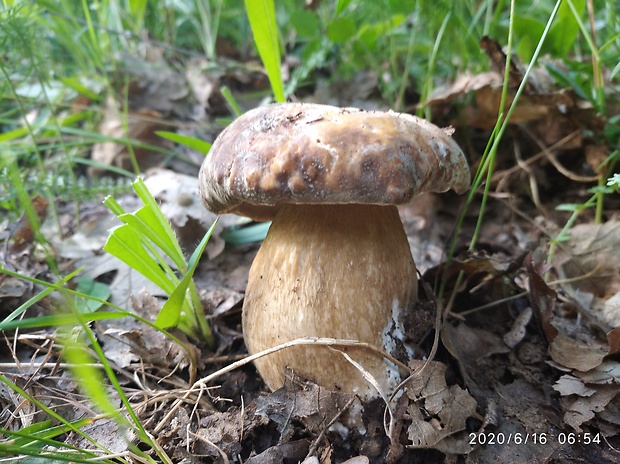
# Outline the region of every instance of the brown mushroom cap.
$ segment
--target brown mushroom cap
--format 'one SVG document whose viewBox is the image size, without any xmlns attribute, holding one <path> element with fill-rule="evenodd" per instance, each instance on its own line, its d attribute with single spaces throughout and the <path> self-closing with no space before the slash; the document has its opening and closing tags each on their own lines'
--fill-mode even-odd
<svg viewBox="0 0 620 464">
<path fill-rule="evenodd" d="M 232 212 L 260 220 L 271 219 L 283 203 L 316 204 L 401 204 L 409 202 L 415 195 L 427 191 L 441 192 L 451 189 L 463 194 L 470 186 L 469 168 L 464 155 L 450 135 L 451 131 L 442 129 L 425 120 L 404 113 L 371 111 L 314 104 L 285 103 L 255 108 L 237 119 L 222 132 L 215 142 L 201 169 L 200 176 L 200 192 L 206 207 L 217 214 Z"/>
</svg>

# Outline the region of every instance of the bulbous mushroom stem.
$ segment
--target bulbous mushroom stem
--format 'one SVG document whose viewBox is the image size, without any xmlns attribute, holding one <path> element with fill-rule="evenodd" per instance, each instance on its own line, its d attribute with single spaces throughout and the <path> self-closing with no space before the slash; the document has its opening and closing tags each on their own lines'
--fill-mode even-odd
<svg viewBox="0 0 620 464">
<path fill-rule="evenodd" d="M 396 206 L 356 205 L 283 205 L 273 222 L 268 234 L 251 267 L 243 310 L 243 328 L 247 349 L 253 354 L 282 343 L 307 336 L 355 340 L 368 343 L 389 352 L 403 339 L 402 313 L 413 306 L 417 298 L 417 275 L 407 239 Z M 292 368 L 294 372 L 327 388 L 355 393 L 365 396 L 376 396 L 376 391 L 341 354 L 324 346 L 296 346 L 256 360 L 257 369 L 269 387 L 274 390 L 283 385 L 286 366 Z M 376 353 L 363 348 L 354 347 L 344 350 L 377 380 L 386 393 L 392 392 L 400 380 L 397 367 Z"/>
</svg>

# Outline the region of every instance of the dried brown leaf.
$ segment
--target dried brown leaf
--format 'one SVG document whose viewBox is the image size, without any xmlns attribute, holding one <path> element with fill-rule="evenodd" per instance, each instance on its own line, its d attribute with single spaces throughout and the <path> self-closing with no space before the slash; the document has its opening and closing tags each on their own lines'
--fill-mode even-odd
<svg viewBox="0 0 620 464">
<path fill-rule="evenodd" d="M 0 301 L 10 298 L 19 298 L 23 296 L 28 288 L 28 286 L 24 280 L 18 279 L 10 276 L 2 275 L 0 278 Z"/>
<path fill-rule="evenodd" d="M 599 366 L 608 353 L 608 346 L 595 340 L 591 340 L 587 342 L 583 342 L 565 334 L 560 333 L 550 344 L 548 350 L 549 354 L 554 361 L 563 366 L 582 371 L 587 371 Z"/>
<path fill-rule="evenodd" d="M 553 326 L 551 322 L 553 318 L 555 304 L 557 297 L 557 293 L 548 286 L 537 269 L 531 255 L 526 260 L 526 265 L 528 273 L 528 285 L 530 301 L 535 314 L 548 342 L 553 341 L 558 334 L 558 330 Z"/>
<path fill-rule="evenodd" d="M 131 436 L 127 436 L 125 432 L 120 427 L 118 423 L 111 419 L 101 419 L 95 420 L 91 423 L 81 428 L 81 430 L 85 435 L 81 435 L 74 433 L 69 434 L 66 440 L 67 445 L 75 446 L 79 448 L 88 449 L 92 446 L 92 440 L 112 453 L 123 453 L 127 451 L 128 446 Z"/>
<path fill-rule="evenodd" d="M 592 384 L 613 384 L 620 385 L 620 362 L 609 360 L 607 360 L 602 363 L 591 370 L 586 372 L 575 372 L 575 375 L 584 382 Z"/>
<path fill-rule="evenodd" d="M 466 428 L 466 419 L 475 414 L 477 405 L 476 401 L 468 392 L 457 385 L 446 386 L 445 376 L 447 367 L 441 363 L 432 361 L 424 376 L 415 376 L 407 385 L 406 393 L 412 401 L 407 409 L 412 421 L 407 432 L 410 441 L 409 448 L 433 448 L 448 454 L 467 454 L 471 449 L 465 436 L 456 436 Z M 424 361 L 415 360 L 410 363 L 412 368 L 421 367 Z"/>
<path fill-rule="evenodd" d="M 501 338 L 493 333 L 486 330 L 472 327 L 462 323 L 457 325 L 449 324 L 442 325 L 441 338 L 442 342 L 454 357 L 462 363 L 465 369 L 476 364 L 482 358 L 498 354 L 508 353 L 511 350 L 505 344 Z"/>
<path fill-rule="evenodd" d="M 231 408 L 231 410 L 224 412 L 218 412 L 210 414 L 201 421 L 201 426 L 197 433 L 201 440 L 196 443 L 196 452 L 216 458 L 221 458 L 221 452 L 228 456 L 236 456 L 242 451 L 241 442 L 242 434 L 250 430 L 245 430 L 244 426 L 255 427 L 261 422 L 257 421 L 251 421 L 246 424 L 245 419 L 240 411 L 235 408 Z"/>
<path fill-rule="evenodd" d="M 602 224 L 584 224 L 576 226 L 568 232 L 569 240 L 563 243 L 561 250 L 556 256 L 554 264 L 559 273 L 562 280 L 567 280 L 560 287 L 577 302 L 583 301 L 584 294 L 590 295 L 591 304 L 581 308 L 611 329 L 620 327 L 620 259 L 620 222 L 613 220 Z"/>
<path fill-rule="evenodd" d="M 307 455 L 310 442 L 307 440 L 297 440 L 286 443 L 281 443 L 271 447 L 261 453 L 246 460 L 244 464 L 276 464 L 286 462 L 298 462 Z"/>
<path fill-rule="evenodd" d="M 609 345 L 609 354 L 612 355 L 620 353 L 620 328 L 616 328 L 611 330 L 611 331 L 607 333 L 607 338 Z"/>
<path fill-rule="evenodd" d="M 584 372 L 575 371 L 573 375 L 565 374 L 557 381 L 553 388 L 563 396 L 561 403 L 565 411 L 564 418 L 565 423 L 570 426 L 578 432 L 582 432 L 581 425 L 596 418 L 607 420 L 611 416 L 605 410 L 607 406 L 620 392 L 620 363 L 613 361 L 606 361 L 591 370 Z"/>
<path fill-rule="evenodd" d="M 603 411 L 606 406 L 620 393 L 620 389 L 615 386 L 600 386 L 594 394 L 588 397 L 577 397 L 575 400 L 574 397 L 569 397 L 562 402 L 565 410 L 564 419 L 565 423 L 570 426 L 579 433 L 583 431 L 581 427 L 583 424 L 595 418 L 597 413 Z"/>
<path fill-rule="evenodd" d="M 267 417 L 277 424 L 278 430 L 283 438 L 291 436 L 293 429 L 292 419 L 302 420 L 311 431 L 320 432 L 322 426 L 341 414 L 347 403 L 351 400 L 352 396 L 348 394 L 331 391 L 310 382 L 303 384 L 303 388 L 298 388 L 295 384 L 298 380 L 294 380 L 294 376 L 287 375 L 284 387 L 265 397 L 256 398 L 256 414 Z"/>
<path fill-rule="evenodd" d="M 553 389 L 559 392 L 561 396 L 576 395 L 583 397 L 588 397 L 593 395 L 596 391 L 595 389 L 587 387 L 583 381 L 569 374 L 565 374 L 554 384 Z"/>
<path fill-rule="evenodd" d="M 30 223 L 24 214 L 14 227 L 12 235 L 13 241 L 12 250 L 18 252 L 25 250 L 34 240 L 34 232 Z M 43 223 L 47 215 L 48 202 L 42 195 L 37 195 L 32 200 L 32 205 L 40 223 Z"/>
</svg>

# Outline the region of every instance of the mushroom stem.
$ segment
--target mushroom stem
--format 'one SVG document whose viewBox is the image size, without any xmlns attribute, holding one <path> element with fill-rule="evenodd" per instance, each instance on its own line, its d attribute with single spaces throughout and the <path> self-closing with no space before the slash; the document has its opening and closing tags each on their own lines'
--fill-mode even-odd
<svg viewBox="0 0 620 464">
<path fill-rule="evenodd" d="M 243 329 L 248 350 L 252 354 L 288 341 L 307 336 L 354 340 L 369 343 L 390 353 L 403 344 L 402 313 L 413 306 L 417 298 L 417 275 L 407 239 L 396 206 L 358 205 L 283 205 L 273 222 L 268 234 L 251 267 L 243 310 Z M 376 392 L 356 368 L 341 355 L 325 346 L 298 346 L 281 351 L 256 361 L 257 369 L 271 390 L 283 386 L 286 366 L 292 368 L 294 372 L 327 388 L 346 391 L 367 396 L 376 396 Z M 379 382 L 388 393 L 400 382 L 398 368 L 377 354 L 363 348 L 354 347 L 343 349 Z"/>
</svg>

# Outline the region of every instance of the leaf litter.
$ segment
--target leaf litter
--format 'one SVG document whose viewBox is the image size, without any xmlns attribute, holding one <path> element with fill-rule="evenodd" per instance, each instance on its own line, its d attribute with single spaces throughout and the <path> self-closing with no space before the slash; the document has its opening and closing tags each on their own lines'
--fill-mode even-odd
<svg viewBox="0 0 620 464">
<path fill-rule="evenodd" d="M 192 378 L 211 374 L 244 356 L 240 309 L 256 244 L 228 245 L 221 236 L 239 221 L 233 217 L 221 221 L 195 278 L 219 344 L 215 354 L 181 337 L 182 346 L 132 318 L 96 324 L 97 336 L 145 426 L 175 462 L 317 463 L 414 462 L 490 462 L 547 462 L 573 460 L 617 462 L 620 430 L 618 299 L 618 228 L 613 220 L 597 226 L 586 222 L 573 228 L 551 265 L 541 264 L 546 251 L 542 245 L 564 221 L 544 204 L 568 201 L 548 187 L 562 182 L 576 185 L 566 190 L 577 203 L 584 201 L 580 188 L 605 152 L 573 131 L 600 132 L 600 121 L 589 106 L 567 90 L 552 88 L 542 70 L 540 83 L 528 88 L 513 121 L 515 161 L 507 156 L 500 160 L 485 222 L 476 250 L 467 251 L 463 237 L 456 242 L 457 255 L 449 261 L 444 252 L 459 206 L 449 194 L 399 208 L 415 258 L 424 274 L 422 282 L 441 285 L 455 298 L 441 314 L 440 344 L 433 344 L 437 295 L 426 294 L 419 308 L 427 314 L 427 329 L 409 332 L 419 355 L 410 365 L 415 374 L 404 385 L 404 394 L 385 405 L 380 399 L 370 402 L 319 387 L 290 373 L 283 389 L 268 393 L 250 364 L 217 376 L 209 387 L 192 390 Z M 202 119 L 224 111 L 218 92 L 224 82 L 265 86 L 264 75 L 251 67 L 229 66 L 215 71 L 199 62 L 183 76 L 166 66 L 164 72 L 153 74 L 151 66 L 137 67 L 132 79 L 139 90 L 130 104 L 130 118 L 149 121 L 144 128 L 128 124 L 131 138 L 165 147 L 169 144 L 152 136 L 171 115 L 185 121 Z M 162 304 L 162 291 L 100 251 L 114 218 L 98 205 L 84 209 L 80 229 L 53 239 L 59 259 L 110 286 L 112 302 L 152 321 Z M 2 369 L 34 396 L 46 396 L 70 420 L 91 412 L 66 373 L 51 375 L 60 359 L 53 335 L 40 332 L 5 334 Z M 143 168 L 155 168 L 145 179 L 187 251 L 191 251 L 213 219 L 196 198 L 196 175 L 162 169 L 162 158 L 145 151 Z M 498 96 L 498 72 L 462 76 L 429 101 L 437 121 L 458 126 L 457 135 L 470 133 L 469 128 L 489 129 L 496 120 Z M 19 240 L 20 250 L 3 247 L 2 262 L 29 275 L 44 267 L 31 240 Z M 15 307 L 41 289 L 1 275 L 0 296 L 4 311 Z M 118 102 L 110 101 L 101 133 L 114 137 L 128 134 L 119 130 L 123 116 Z M 602 433 L 602 445 L 585 448 L 557 440 L 558 433 Z M 127 168 L 124 150 L 107 141 L 97 148 L 98 161 Z M 360 75 L 359 95 L 349 85 L 348 101 L 369 101 L 376 95 L 377 77 Z M 546 433 L 548 444 L 481 442 L 473 437 L 505 437 Z M 40 412 L 33 408 L 10 418 L 2 415 L 4 429 L 27 426 Z M 104 444 L 118 431 L 113 423 L 99 419 L 89 434 Z M 322 84 L 316 91 L 316 101 L 342 101 L 338 85 Z M 15 411 L 22 399 L 3 387 L 0 392 L 3 411 Z M 460 236 L 469 237 L 478 212 L 469 211 Z M 390 407 L 395 418 L 392 436 L 386 434 L 385 407 Z M 489 41 L 491 61 L 501 68 L 502 56 Z M 43 313 L 55 303 L 47 297 L 36 308 Z M 539 153 L 519 162 L 517 144 L 523 153 Z M 520 81 L 520 70 L 513 69 L 513 90 Z M 519 130 L 526 135 L 527 143 L 518 142 Z M 68 443 L 80 444 L 79 439 L 70 435 Z M 125 197 L 129 211 L 135 198 Z M 67 407 L 59 398 L 82 407 Z M 14 238 L 3 231 L 5 244 Z M 381 101 L 370 101 L 372 107 L 382 107 Z"/>
</svg>

